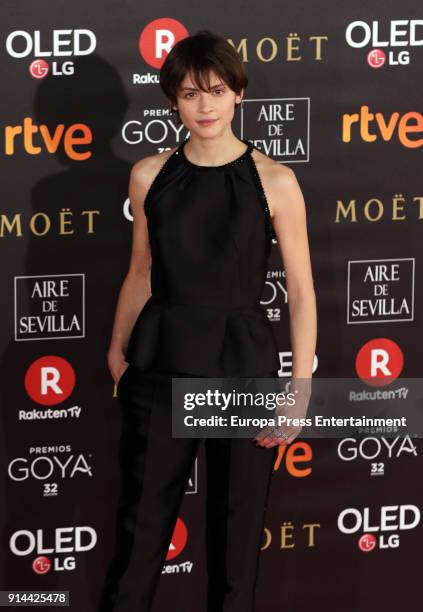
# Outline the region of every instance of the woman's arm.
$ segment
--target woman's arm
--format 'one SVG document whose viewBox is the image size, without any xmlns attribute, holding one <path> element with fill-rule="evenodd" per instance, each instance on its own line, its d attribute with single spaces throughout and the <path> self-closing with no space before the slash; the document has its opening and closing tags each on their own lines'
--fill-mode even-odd
<svg viewBox="0 0 423 612">
<path fill-rule="evenodd" d="M 123 282 L 118 298 L 109 350 L 107 355 L 109 368 L 116 383 L 128 365 L 124 358 L 131 331 L 140 312 L 151 294 L 150 278 L 151 262 L 151 255 L 147 227 L 147 221 L 144 211 L 144 201 L 147 190 L 152 180 L 152 174 L 156 171 L 157 161 L 151 160 L 154 156 L 150 156 L 134 164 L 131 171 L 129 185 L 129 196 L 133 218 L 132 243 L 132 249 L 128 272 Z"/>
<path fill-rule="evenodd" d="M 293 353 L 292 366 L 292 383 L 289 391 L 295 393 L 295 404 L 289 409 L 276 410 L 276 415 L 282 414 L 291 418 L 305 418 L 311 393 L 312 370 L 316 346 L 317 328 L 316 299 L 314 290 L 307 232 L 305 202 L 294 172 L 286 166 L 273 163 L 271 169 L 268 165 L 267 181 L 263 184 L 273 219 L 273 224 L 285 270 L 288 299 L 291 345 Z M 302 426 L 293 426 L 265 427 L 255 438 L 257 444 L 268 448 L 278 445 L 291 444 L 301 431 Z M 273 437 L 281 433 L 285 437 Z"/>
<path fill-rule="evenodd" d="M 295 174 L 289 167 L 279 165 L 273 169 L 273 177 L 270 188 L 270 204 L 273 214 L 273 224 L 285 270 L 289 312 L 291 345 L 293 354 L 292 378 L 302 379 L 311 378 L 317 338 L 317 323 L 316 300 L 313 282 L 307 231 L 305 202 Z"/>
</svg>

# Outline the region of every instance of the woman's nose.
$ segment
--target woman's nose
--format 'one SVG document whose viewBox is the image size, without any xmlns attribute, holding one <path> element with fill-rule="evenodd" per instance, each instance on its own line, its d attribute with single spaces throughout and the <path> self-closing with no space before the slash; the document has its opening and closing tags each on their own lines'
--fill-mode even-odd
<svg viewBox="0 0 423 612">
<path fill-rule="evenodd" d="M 199 109 L 202 111 L 208 111 L 212 109 L 212 104 L 211 100 L 207 97 L 201 97 L 199 103 Z"/>
</svg>

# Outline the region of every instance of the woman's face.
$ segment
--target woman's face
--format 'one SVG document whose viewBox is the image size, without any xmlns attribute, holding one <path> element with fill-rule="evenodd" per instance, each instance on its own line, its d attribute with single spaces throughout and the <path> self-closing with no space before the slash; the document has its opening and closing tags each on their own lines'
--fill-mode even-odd
<svg viewBox="0 0 423 612">
<path fill-rule="evenodd" d="M 231 123 L 234 115 L 235 103 L 239 103 L 242 100 L 243 90 L 239 96 L 224 83 L 220 77 L 213 72 L 210 72 L 210 91 L 204 91 L 198 88 L 193 81 L 189 73 L 185 77 L 181 83 L 178 91 L 177 106 L 181 120 L 190 133 L 195 133 L 202 137 L 215 134 Z"/>
</svg>

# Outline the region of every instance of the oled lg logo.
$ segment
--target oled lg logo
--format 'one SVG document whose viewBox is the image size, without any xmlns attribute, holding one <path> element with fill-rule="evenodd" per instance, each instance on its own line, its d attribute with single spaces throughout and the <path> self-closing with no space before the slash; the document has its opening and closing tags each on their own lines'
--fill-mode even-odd
<svg viewBox="0 0 423 612">
<path fill-rule="evenodd" d="M 146 63 L 154 69 L 159 70 L 164 62 L 167 56 L 175 44 L 190 35 L 188 31 L 180 21 L 170 18 L 159 18 L 148 23 L 139 36 L 138 45 L 139 54 Z M 155 83 L 159 83 L 158 73 L 156 72 L 152 74 L 148 73 L 144 74 L 134 73 L 132 79 L 133 85 L 142 85 Z"/>
<path fill-rule="evenodd" d="M 421 47 L 423 44 L 423 39 L 417 36 L 417 28 L 423 26 L 423 20 L 419 19 L 413 20 L 404 19 L 400 20 L 392 20 L 387 23 L 382 23 L 377 20 L 372 21 L 371 24 L 358 20 L 348 24 L 345 35 L 348 46 L 357 49 L 365 48 L 370 45 L 372 48 L 367 55 L 367 62 L 370 67 L 378 69 L 387 64 L 392 66 L 407 65 L 410 63 L 410 51 L 404 48 Z M 382 49 L 387 48 L 387 53 Z"/>
<path fill-rule="evenodd" d="M 24 59 L 32 56 L 36 58 L 29 65 L 29 74 L 36 79 L 44 79 L 49 73 L 53 76 L 72 76 L 75 71 L 74 62 L 70 60 L 62 61 L 57 59 L 51 60 L 51 58 L 72 57 L 78 57 L 90 55 L 96 50 L 96 35 L 89 29 L 63 30 L 57 29 L 42 37 L 40 29 L 30 32 L 22 30 L 13 31 L 6 37 L 6 50 L 13 59 Z M 49 58 L 50 63 L 45 59 L 43 57 Z"/>
<path fill-rule="evenodd" d="M 346 508 L 338 515 L 337 525 L 340 532 L 347 535 L 351 534 L 355 534 L 360 531 L 364 532 L 359 538 L 357 544 L 360 550 L 364 552 L 369 552 L 377 548 L 382 549 L 387 549 L 398 548 L 400 544 L 400 532 L 414 529 L 419 525 L 421 514 L 420 510 L 416 505 L 410 504 L 405 504 L 401 505 L 395 505 L 383 506 L 377 511 L 370 511 L 369 506 L 362 509 L 354 508 Z"/>
<path fill-rule="evenodd" d="M 376 387 L 380 387 L 385 386 L 396 380 L 402 371 L 404 360 L 402 351 L 398 344 L 387 338 L 377 338 L 369 341 L 361 347 L 356 357 L 355 366 L 357 374 L 362 381 L 369 385 Z"/>
<path fill-rule="evenodd" d="M 30 365 L 25 374 L 24 383 L 27 394 L 33 401 L 44 407 L 49 406 L 55 406 L 63 402 L 69 398 L 74 389 L 76 380 L 75 373 L 70 363 L 62 357 L 50 355 L 38 359 Z M 19 410 L 18 416 L 19 420 L 31 420 L 56 419 L 74 417 L 79 418 L 81 412 L 81 408 L 77 406 L 63 408 L 45 408 L 41 411 L 36 409 L 30 410 Z"/>
<path fill-rule="evenodd" d="M 70 527 L 56 528 L 52 534 L 45 533 L 44 529 L 38 529 L 34 532 L 25 529 L 14 532 L 11 537 L 9 543 L 12 554 L 21 557 L 35 553 L 37 557 L 32 561 L 32 568 L 34 572 L 40 575 L 48 573 L 52 569 L 56 571 L 67 571 L 74 570 L 77 566 L 75 553 L 91 551 L 97 544 L 97 533 L 92 527 L 86 526 Z"/>
<path fill-rule="evenodd" d="M 174 530 L 168 552 L 166 557 L 166 561 L 173 559 L 181 554 L 185 548 L 188 540 L 188 531 L 185 523 L 179 516 L 178 518 Z M 193 562 L 189 561 L 185 561 L 178 564 L 165 564 L 162 569 L 162 574 L 181 573 L 191 573 L 193 566 Z"/>
<path fill-rule="evenodd" d="M 288 377 L 288 378 L 292 377 L 293 355 L 293 351 L 279 351 L 280 367 L 278 371 L 278 377 L 283 378 Z M 313 360 L 312 369 L 312 373 L 314 374 L 318 367 L 318 358 L 315 353 Z"/>
</svg>

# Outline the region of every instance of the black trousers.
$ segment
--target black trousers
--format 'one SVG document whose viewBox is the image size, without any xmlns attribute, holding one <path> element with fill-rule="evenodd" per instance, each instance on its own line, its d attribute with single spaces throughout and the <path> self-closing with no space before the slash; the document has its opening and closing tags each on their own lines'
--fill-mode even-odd
<svg viewBox="0 0 423 612">
<path fill-rule="evenodd" d="M 146 374 L 130 364 L 119 381 L 117 391 L 122 407 L 122 429 L 119 452 L 120 472 L 120 491 L 117 510 L 114 554 L 108 569 L 101 596 L 99 612 L 148 612 L 152 609 L 153 601 L 193 465 L 203 439 L 172 438 L 172 416 L 171 412 L 172 390 L 171 376 L 193 376 L 174 373 L 163 379 L 163 375 Z M 206 558 L 208 575 L 207 612 L 253 612 L 255 603 L 255 590 L 266 507 L 277 448 L 256 447 L 251 438 L 205 438 L 207 490 L 206 495 Z M 278 376 L 274 371 L 269 377 Z"/>
</svg>

